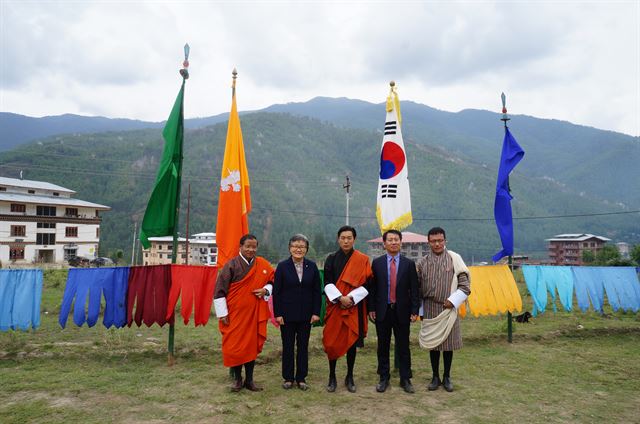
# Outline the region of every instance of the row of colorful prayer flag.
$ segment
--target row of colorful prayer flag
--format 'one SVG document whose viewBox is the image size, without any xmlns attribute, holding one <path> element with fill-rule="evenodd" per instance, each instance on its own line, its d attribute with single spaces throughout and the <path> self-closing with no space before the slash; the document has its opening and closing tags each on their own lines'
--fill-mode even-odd
<svg viewBox="0 0 640 424">
<path fill-rule="evenodd" d="M 533 301 L 532 315 L 544 313 L 550 297 L 554 313 L 556 309 L 556 296 L 566 311 L 572 311 L 574 296 L 581 311 L 585 312 L 591 306 L 595 311 L 603 313 L 605 292 L 609 303 L 614 311 L 623 310 L 637 312 L 640 308 L 640 284 L 635 267 L 538 266 L 524 265 L 522 268 L 526 284 Z"/>
</svg>

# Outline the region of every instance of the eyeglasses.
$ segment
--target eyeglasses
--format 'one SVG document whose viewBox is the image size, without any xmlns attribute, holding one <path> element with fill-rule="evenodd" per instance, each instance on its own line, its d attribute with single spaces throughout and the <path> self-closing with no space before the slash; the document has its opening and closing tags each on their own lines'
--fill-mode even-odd
<svg viewBox="0 0 640 424">
<path fill-rule="evenodd" d="M 302 245 L 292 245 L 291 244 L 290 249 L 295 250 L 306 250 L 307 248 L 306 246 Z"/>
</svg>

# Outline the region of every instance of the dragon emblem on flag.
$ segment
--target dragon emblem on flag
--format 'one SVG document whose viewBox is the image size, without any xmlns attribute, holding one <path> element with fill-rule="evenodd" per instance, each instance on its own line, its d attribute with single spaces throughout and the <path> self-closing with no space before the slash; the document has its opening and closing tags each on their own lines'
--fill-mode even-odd
<svg viewBox="0 0 640 424">
<path fill-rule="evenodd" d="M 240 174 L 239 170 L 232 170 L 234 171 L 229 170 L 229 174 L 225 177 L 221 179 L 220 189 L 225 192 L 232 190 L 235 192 L 239 192 L 241 188 L 240 183 Z"/>
</svg>

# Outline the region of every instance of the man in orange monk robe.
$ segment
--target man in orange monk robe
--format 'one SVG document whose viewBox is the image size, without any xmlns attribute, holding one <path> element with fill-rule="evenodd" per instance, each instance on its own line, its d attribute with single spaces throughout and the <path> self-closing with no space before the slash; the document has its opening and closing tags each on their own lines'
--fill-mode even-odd
<svg viewBox="0 0 640 424">
<path fill-rule="evenodd" d="M 371 267 L 368 256 L 354 249 L 356 230 L 350 226 L 342 226 L 338 232 L 338 243 L 341 249 L 329 255 L 325 262 L 324 271 L 325 293 L 328 298 L 323 335 L 323 345 L 329 359 L 330 371 L 327 391 L 334 392 L 337 386 L 336 374 L 335 372 L 337 359 L 346 354 L 348 367 L 345 384 L 349 392 L 356 392 L 353 374 L 356 356 L 356 347 L 363 347 L 363 340 L 367 332 L 367 319 L 366 302 L 361 302 L 368 294 L 366 286 L 372 276 Z"/>
<path fill-rule="evenodd" d="M 271 294 L 274 270 L 266 259 L 256 256 L 258 245 L 257 238 L 251 234 L 246 234 L 240 240 L 240 254 L 228 261 L 220 271 L 217 278 L 214 299 L 215 312 L 219 319 L 219 328 L 222 335 L 222 350 L 224 366 L 231 367 L 234 377 L 233 391 L 239 391 L 244 387 L 251 391 L 263 390 L 253 382 L 253 371 L 256 357 L 262 350 L 267 334 L 266 326 L 270 316 L 268 304 L 264 299 Z M 242 368 L 243 364 L 245 369 L 245 380 L 242 379 Z"/>
</svg>

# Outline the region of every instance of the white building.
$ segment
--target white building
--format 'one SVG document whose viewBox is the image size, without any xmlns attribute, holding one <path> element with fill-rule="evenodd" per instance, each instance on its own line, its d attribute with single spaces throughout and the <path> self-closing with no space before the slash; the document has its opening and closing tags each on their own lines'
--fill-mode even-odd
<svg viewBox="0 0 640 424">
<path fill-rule="evenodd" d="M 173 236 L 163 236 L 159 237 L 147 237 L 151 245 L 149 249 L 142 249 L 142 265 L 157 265 L 172 264 L 173 247 Z M 186 239 L 183 237 L 178 237 L 178 245 L 177 252 L 178 258 L 176 263 L 181 264 L 186 264 Z"/>
<path fill-rule="evenodd" d="M 217 253 L 216 234 L 212 232 L 194 234 L 190 240 L 190 250 L 192 262 L 193 264 L 197 264 L 213 266 L 217 265 Z"/>
<path fill-rule="evenodd" d="M 630 257 L 630 247 L 629 243 L 623 242 L 619 242 L 615 244 L 620 254 L 623 259 L 629 259 Z"/>
<path fill-rule="evenodd" d="M 72 198 L 75 191 L 46 182 L 0 177 L 0 260 L 2 264 L 11 263 L 22 264 L 37 263 L 62 263 L 71 256 L 96 257 L 98 252 L 101 218 L 98 212 L 111 209 L 107 206 Z"/>
<path fill-rule="evenodd" d="M 424 256 L 430 249 L 428 246 L 428 236 L 406 231 L 402 231 L 402 242 L 401 253 L 415 262 Z M 385 253 L 382 236 L 377 238 L 366 241 L 369 246 L 368 255 L 373 259 Z"/>
<path fill-rule="evenodd" d="M 200 233 L 192 236 L 189 240 L 189 265 L 202 265 L 215 266 L 217 263 L 217 247 L 215 239 L 215 233 Z M 164 236 L 162 237 L 149 237 L 148 239 L 151 245 L 149 249 L 142 249 L 142 261 L 143 265 L 159 265 L 172 263 L 173 243 L 173 236 Z M 183 237 L 178 237 L 177 258 L 176 264 L 186 264 L 187 252 L 186 239 Z"/>
</svg>

